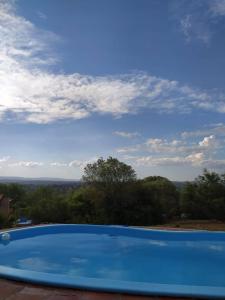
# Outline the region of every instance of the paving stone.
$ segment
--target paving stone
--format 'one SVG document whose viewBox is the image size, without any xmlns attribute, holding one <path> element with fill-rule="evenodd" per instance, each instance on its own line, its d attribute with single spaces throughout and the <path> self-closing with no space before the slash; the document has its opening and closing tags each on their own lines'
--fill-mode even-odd
<svg viewBox="0 0 225 300">
<path fill-rule="evenodd" d="M 186 298 L 156 297 L 145 296 L 131 295 L 124 295 L 113 293 L 109 293 L 89 291 L 83 290 L 69 289 L 49 287 L 38 285 L 13 281 L 8 280 L 0 279 L 0 300 L 198 300 L 193 298 Z"/>
<path fill-rule="evenodd" d="M 49 300 L 79 300 L 82 298 L 79 298 L 76 294 L 72 295 L 59 295 L 55 294 L 57 295 L 53 295 L 46 299 Z"/>
<path fill-rule="evenodd" d="M 121 300 L 159 300 L 159 298 L 155 296 L 147 296 L 131 295 L 122 295 L 121 298 Z M 166 300 L 168 299 L 163 299 Z"/>
<path fill-rule="evenodd" d="M 108 293 L 98 292 L 100 293 L 96 292 L 87 291 L 83 294 L 82 299 L 83 300 L 121 300 L 121 296 L 120 294 L 112 293 Z"/>
<path fill-rule="evenodd" d="M 6 298 L 5 300 L 46 300 L 47 298 L 46 296 L 36 295 L 32 295 L 16 293 L 17 294 L 15 294 L 11 296 Z"/>
<path fill-rule="evenodd" d="M 23 286 L 17 284 L 11 283 L 6 282 L 8 281 L 3 280 L 1 281 L 0 282 L 0 300 L 3 300 L 12 295 L 18 292 L 22 289 L 23 289 Z"/>
<path fill-rule="evenodd" d="M 20 292 L 21 294 L 26 295 L 32 295 L 43 296 L 47 296 L 51 295 L 54 291 L 55 290 L 50 290 L 47 288 L 43 287 L 43 288 L 31 286 L 32 287 L 28 286 L 25 286 Z"/>
</svg>

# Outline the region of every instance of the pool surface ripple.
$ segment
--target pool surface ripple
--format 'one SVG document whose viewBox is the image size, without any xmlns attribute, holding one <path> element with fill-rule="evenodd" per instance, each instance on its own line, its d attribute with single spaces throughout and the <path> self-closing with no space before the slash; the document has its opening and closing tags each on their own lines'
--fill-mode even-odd
<svg viewBox="0 0 225 300">
<path fill-rule="evenodd" d="M 50 225 L 9 231 L 10 238 L 6 240 L 0 235 L 0 273 L 1 277 L 9 278 L 48 285 L 90 289 L 104 291 L 151 295 L 186 296 L 194 297 L 225 298 L 225 233 L 219 232 L 215 233 L 202 231 L 194 232 L 181 232 L 152 230 L 113 226 L 75 225 Z"/>
</svg>

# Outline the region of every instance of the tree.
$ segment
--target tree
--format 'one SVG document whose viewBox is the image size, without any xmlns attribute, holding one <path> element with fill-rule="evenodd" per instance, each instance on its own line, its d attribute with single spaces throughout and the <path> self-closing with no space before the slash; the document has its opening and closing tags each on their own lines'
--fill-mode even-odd
<svg viewBox="0 0 225 300">
<path fill-rule="evenodd" d="M 49 187 L 38 187 L 30 196 L 30 201 L 28 210 L 29 212 L 29 217 L 32 219 L 34 223 L 46 222 L 59 223 L 66 223 L 68 219 L 68 206 L 66 201 L 62 195 L 58 193 L 56 189 Z"/>
<path fill-rule="evenodd" d="M 133 185 L 136 181 L 136 174 L 132 167 L 122 162 L 115 158 L 110 157 L 105 160 L 102 158 L 98 159 L 95 163 L 89 164 L 85 167 L 84 172 L 83 180 L 89 188 L 91 187 L 97 190 L 102 193 L 101 201 L 97 201 L 97 199 L 95 196 L 95 201 L 94 208 L 98 207 L 98 220 L 102 220 L 103 223 L 113 224 L 117 224 L 121 222 L 120 214 L 121 216 L 121 210 L 124 203 L 127 199 L 123 191 L 125 190 L 127 185 Z M 92 197 L 90 193 L 88 193 L 88 197 Z"/>
<path fill-rule="evenodd" d="M 84 172 L 83 181 L 88 184 L 101 185 L 101 187 L 105 187 L 104 186 L 108 187 L 114 185 L 120 185 L 126 183 L 131 182 L 136 180 L 136 174 L 133 168 L 130 166 L 122 162 L 115 158 L 109 157 L 106 161 L 102 158 L 98 159 L 97 162 L 95 162 L 91 164 L 86 164 L 88 165 L 84 168 Z"/>
<path fill-rule="evenodd" d="M 69 221 L 72 223 L 86 223 L 99 224 L 106 223 L 106 219 L 105 217 L 103 201 L 105 196 L 103 192 L 93 186 L 88 186 L 86 187 L 82 187 L 71 192 L 69 194 L 67 199 L 69 211 Z"/>
<path fill-rule="evenodd" d="M 183 189 L 181 193 L 181 207 L 183 212 L 190 218 L 199 219 L 197 218 L 206 219 L 218 219 L 224 221 L 225 219 L 225 188 L 224 175 L 220 175 L 214 172 L 210 172 L 205 169 L 203 172 L 203 174 L 197 177 L 194 183 L 188 183 Z"/>
<path fill-rule="evenodd" d="M 158 207 L 161 207 L 161 212 L 165 220 L 168 220 L 175 217 L 179 214 L 179 195 L 175 185 L 169 180 L 167 178 L 159 176 L 151 176 L 144 178 L 142 181 L 143 186 L 148 189 L 151 193 L 151 197 L 155 199 L 156 202 L 158 202 Z"/>
</svg>

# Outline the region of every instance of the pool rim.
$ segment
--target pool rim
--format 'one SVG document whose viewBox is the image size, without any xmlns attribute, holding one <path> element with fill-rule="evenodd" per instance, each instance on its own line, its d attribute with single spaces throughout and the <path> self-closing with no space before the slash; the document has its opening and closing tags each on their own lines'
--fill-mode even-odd
<svg viewBox="0 0 225 300">
<path fill-rule="evenodd" d="M 49 286 L 90 290 L 105 292 L 122 293 L 141 295 L 185 297 L 192 297 L 218 299 L 225 299 L 225 287 L 200 286 L 188 285 L 161 284 L 124 281 L 118 280 L 101 279 L 85 277 L 74 277 L 66 275 L 51 274 L 42 272 L 23 270 L 14 268 L 6 267 L 0 265 L 0 277 L 14 280 Z M 37 234 L 38 229 L 45 230 L 50 229 L 65 228 L 67 227 L 79 229 L 79 228 L 101 230 L 105 229 L 115 230 L 116 232 L 145 233 L 151 234 L 152 233 L 168 233 L 174 235 L 187 234 L 193 236 L 200 234 L 212 236 L 221 236 L 225 238 L 225 232 L 221 231 L 217 232 L 198 230 L 177 230 L 149 229 L 133 227 L 110 225 L 63 224 L 49 224 L 47 225 L 31 226 L 24 228 L 13 229 L 1 231 L 0 236 L 7 231 L 10 235 L 17 233 L 16 235 L 22 232 L 28 233 L 35 230 Z M 97 233 L 95 231 L 91 233 Z"/>
</svg>

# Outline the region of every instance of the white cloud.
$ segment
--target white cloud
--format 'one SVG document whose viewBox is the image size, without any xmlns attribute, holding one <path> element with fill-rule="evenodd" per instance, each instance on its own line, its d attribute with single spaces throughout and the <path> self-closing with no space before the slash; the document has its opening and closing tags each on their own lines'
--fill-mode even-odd
<svg viewBox="0 0 225 300">
<path fill-rule="evenodd" d="M 71 168 L 73 167 L 77 167 L 81 169 L 82 169 L 89 163 L 91 163 L 98 159 L 96 158 L 90 158 L 92 159 L 82 160 L 74 160 L 67 163 L 63 162 L 54 162 L 50 163 L 50 166 L 55 167 L 67 167 Z"/>
<path fill-rule="evenodd" d="M 183 165 L 185 161 L 184 158 L 178 157 L 163 157 L 157 158 L 150 156 L 145 156 L 141 157 L 137 157 L 135 160 L 135 164 L 139 166 L 163 166 L 168 165 L 166 166 L 177 165 Z"/>
<path fill-rule="evenodd" d="M 180 30 L 183 34 L 187 42 L 190 42 L 192 40 L 198 40 L 208 45 L 212 38 L 215 31 L 216 25 L 225 15 L 225 0 L 185 0 L 175 0 L 170 3 L 172 7 L 173 15 L 178 23 Z"/>
<path fill-rule="evenodd" d="M 0 159 L 0 163 L 2 163 L 7 162 L 10 158 L 10 156 L 5 156 L 1 158 Z"/>
<path fill-rule="evenodd" d="M 50 163 L 51 166 L 56 167 L 66 167 L 69 165 L 66 163 L 57 162 L 54 162 Z"/>
<path fill-rule="evenodd" d="M 148 148 L 145 149 L 150 152 L 157 152 L 155 153 L 164 152 L 177 152 L 184 151 L 185 149 L 185 145 L 183 141 L 177 140 L 168 141 L 165 139 L 153 138 L 155 139 L 151 138 L 147 140 L 144 145 Z"/>
<path fill-rule="evenodd" d="M 44 12 L 38 11 L 37 14 L 39 18 L 43 20 L 47 20 L 47 18 L 46 14 L 42 13 Z"/>
<path fill-rule="evenodd" d="M 80 167 L 78 168 L 83 169 L 87 164 L 92 163 L 98 159 L 97 157 L 95 157 L 85 160 L 74 160 L 68 163 L 68 166 L 71 167 Z"/>
<path fill-rule="evenodd" d="M 81 167 L 83 163 L 83 162 L 78 160 L 74 160 L 72 161 L 67 165 L 70 167 Z"/>
<path fill-rule="evenodd" d="M 186 165 L 191 164 L 194 166 L 201 164 L 203 160 L 204 156 L 204 154 L 202 153 L 197 153 L 184 157 L 177 156 L 175 157 L 159 157 L 147 156 L 139 157 L 135 158 L 135 164 L 139 166 L 182 166 Z"/>
<path fill-rule="evenodd" d="M 182 133 L 181 136 L 182 138 L 186 139 L 188 138 L 199 137 L 211 135 L 215 135 L 219 137 L 225 137 L 225 125 L 222 123 L 218 123 L 220 124 L 212 124 L 209 128 L 192 131 L 187 131 Z"/>
<path fill-rule="evenodd" d="M 225 96 L 214 92 L 206 92 L 182 85 L 175 81 L 160 78 L 140 72 L 116 76 L 94 76 L 82 75 L 77 73 L 71 74 L 56 73 L 50 70 L 57 60 L 52 47 L 59 38 L 53 33 L 39 29 L 32 23 L 17 14 L 12 1 L 0 1 L 0 88 L 1 92 L 0 103 L 0 120 L 15 119 L 20 122 L 29 122 L 45 124 L 59 120 L 68 119 L 78 119 L 85 118 L 94 113 L 105 114 L 110 114 L 117 117 L 129 113 L 136 113 L 143 109 L 149 109 L 163 113 L 187 113 L 195 109 L 210 110 L 225 114 Z"/>
<path fill-rule="evenodd" d="M 224 138 L 220 136 L 219 137 L 212 134 L 204 137 L 202 134 L 209 130 L 212 130 L 220 133 L 224 136 L 223 128 L 224 124 L 215 124 L 206 129 L 193 132 L 185 133 L 185 139 L 171 139 L 171 140 L 160 138 L 149 138 L 143 144 L 133 145 L 116 150 L 124 160 L 129 161 L 135 165 L 133 166 L 144 166 L 153 167 L 160 166 L 164 167 L 169 166 L 173 167 L 184 166 L 205 168 L 216 170 L 225 168 L 225 160 L 217 158 L 221 155 L 220 151 L 224 146 Z M 189 139 L 190 137 L 195 138 L 195 141 Z M 200 135 L 203 138 L 196 140 Z M 135 153 L 135 155 L 129 155 L 129 153 Z"/>
<path fill-rule="evenodd" d="M 187 156 L 163 157 L 144 156 L 128 157 L 128 160 L 132 162 L 135 166 L 156 167 L 158 166 L 163 167 L 179 167 L 190 166 L 194 167 L 207 168 L 213 170 L 224 170 L 225 168 L 225 160 L 217 159 L 207 159 L 204 154 L 205 153 L 198 152 L 200 153 L 195 153 Z"/>
<path fill-rule="evenodd" d="M 29 161 L 17 161 L 19 162 L 11 163 L 7 166 L 12 167 L 27 167 L 29 168 L 40 167 L 44 165 L 45 164 L 41 162 Z"/>
<path fill-rule="evenodd" d="M 190 39 L 191 35 L 190 31 L 191 33 L 192 26 L 191 19 L 191 15 L 187 15 L 185 16 L 184 17 L 184 18 L 180 20 L 181 29 L 183 32 L 188 42 Z"/>
<path fill-rule="evenodd" d="M 140 157 L 136 159 L 136 164 L 138 165 L 142 165 L 161 166 L 177 166 L 189 164 L 191 163 L 193 165 L 198 165 L 202 163 L 204 156 L 204 154 L 202 153 L 194 153 L 196 154 L 192 154 L 185 157 L 178 156 L 172 157 L 158 157 L 146 156 Z"/>
<path fill-rule="evenodd" d="M 54 161 L 56 162 L 50 162 L 46 163 L 42 162 L 27 160 L 23 160 L 19 161 L 12 159 L 9 158 L 11 157 L 4 157 L 0 159 L 0 163 L 3 162 L 7 162 L 7 166 L 12 168 L 15 167 L 23 167 L 30 168 L 41 167 L 50 166 L 53 168 L 66 168 L 79 167 L 77 168 L 82 169 L 89 163 L 91 163 L 97 160 L 96 156 L 89 159 L 75 160 L 68 162 L 60 162 Z"/>
<path fill-rule="evenodd" d="M 207 137 L 204 137 L 202 141 L 199 142 L 199 146 L 205 148 L 210 148 L 215 147 L 218 143 L 214 135 L 211 135 Z"/>
<path fill-rule="evenodd" d="M 189 155 L 194 153 L 199 152 L 213 151 L 219 148 L 220 142 L 214 135 L 210 135 L 203 138 L 203 140 L 194 143 L 186 140 L 180 140 L 176 139 L 170 140 L 158 138 L 152 138 L 148 139 L 142 144 L 133 145 L 122 148 L 116 149 L 117 153 L 124 154 L 124 153 L 145 152 L 156 154 L 168 154 L 172 155 L 176 154 L 180 154 L 180 153 Z"/>
<path fill-rule="evenodd" d="M 209 8 L 214 17 L 221 16 L 225 16 L 225 0 L 210 0 L 209 3 Z"/>
<path fill-rule="evenodd" d="M 130 146 L 117 149 L 116 150 L 117 153 L 122 153 L 120 154 L 125 153 L 129 153 L 134 152 L 141 151 L 141 149 L 142 145 L 136 145 L 134 146 Z"/>
<path fill-rule="evenodd" d="M 135 132 L 129 132 L 119 131 L 115 131 L 114 134 L 120 136 L 120 137 L 129 138 L 133 138 L 139 136 L 139 133 Z"/>
<path fill-rule="evenodd" d="M 205 156 L 203 155 L 205 154 L 200 152 L 198 153 L 191 154 L 186 157 L 185 156 L 185 160 L 188 162 L 191 162 L 192 164 L 197 165 L 201 164 L 203 161 Z"/>
</svg>

